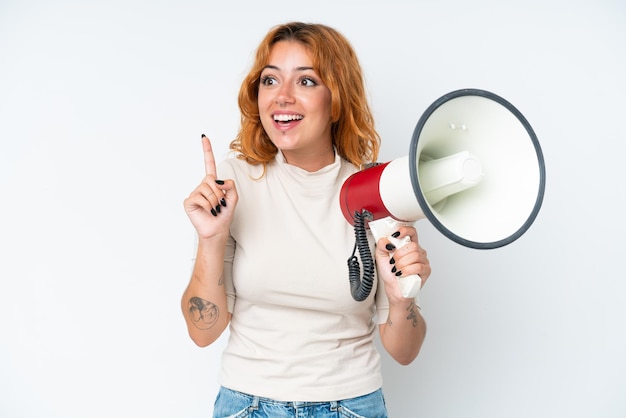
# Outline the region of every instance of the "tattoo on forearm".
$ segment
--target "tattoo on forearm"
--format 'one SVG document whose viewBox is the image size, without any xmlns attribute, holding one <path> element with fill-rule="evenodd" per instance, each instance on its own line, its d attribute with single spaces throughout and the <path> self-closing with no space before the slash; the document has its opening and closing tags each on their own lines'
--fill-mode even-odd
<svg viewBox="0 0 626 418">
<path fill-rule="evenodd" d="M 412 325 L 413 327 L 417 327 L 419 322 L 419 309 L 415 303 L 411 301 L 411 303 L 406 309 L 408 313 L 406 319 L 412 321 Z M 394 324 L 393 323 L 390 317 L 386 320 L 386 324 L 390 327 Z"/>
<path fill-rule="evenodd" d="M 219 309 L 217 305 L 213 303 L 198 297 L 192 297 L 189 301 L 188 307 L 190 317 L 193 323 L 198 329 L 207 330 L 213 327 L 219 318 Z"/>
<path fill-rule="evenodd" d="M 417 306 L 414 302 L 410 302 L 412 303 L 407 307 L 408 314 L 406 319 L 412 321 L 412 323 L 413 327 L 417 327 L 419 319 L 418 307 Z"/>
</svg>

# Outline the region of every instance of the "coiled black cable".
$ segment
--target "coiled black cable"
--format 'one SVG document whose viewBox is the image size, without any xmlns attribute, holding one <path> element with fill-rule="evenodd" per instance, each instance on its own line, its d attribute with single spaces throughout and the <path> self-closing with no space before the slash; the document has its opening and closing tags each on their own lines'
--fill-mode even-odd
<svg viewBox="0 0 626 418">
<path fill-rule="evenodd" d="M 347 261 L 349 273 L 350 290 L 354 300 L 359 301 L 365 300 L 371 292 L 373 284 L 374 274 L 374 260 L 371 254 L 365 226 L 365 218 L 372 215 L 363 209 L 363 213 L 355 212 L 354 217 L 355 245 L 351 256 Z M 363 276 L 361 280 L 361 270 L 358 258 L 356 256 L 357 247 L 363 266 Z"/>
</svg>

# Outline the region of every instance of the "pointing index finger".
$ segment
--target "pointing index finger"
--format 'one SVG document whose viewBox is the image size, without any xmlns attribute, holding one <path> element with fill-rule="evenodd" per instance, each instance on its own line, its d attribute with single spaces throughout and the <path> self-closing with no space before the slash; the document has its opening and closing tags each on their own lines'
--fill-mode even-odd
<svg viewBox="0 0 626 418">
<path fill-rule="evenodd" d="M 211 175 L 216 176 L 216 166 L 211 144 L 209 139 L 206 135 L 202 134 L 202 144 L 204 156 L 205 172 L 206 175 Z"/>
</svg>

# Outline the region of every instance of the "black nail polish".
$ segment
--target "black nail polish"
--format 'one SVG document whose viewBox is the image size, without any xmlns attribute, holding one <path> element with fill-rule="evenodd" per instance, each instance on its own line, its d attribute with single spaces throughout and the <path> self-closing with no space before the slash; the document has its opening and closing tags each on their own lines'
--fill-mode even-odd
<svg viewBox="0 0 626 418">
<path fill-rule="evenodd" d="M 396 248 L 394 244 L 388 243 L 385 248 L 390 251 L 394 250 Z"/>
<path fill-rule="evenodd" d="M 206 136 L 207 135 L 203 134 L 202 133 L 201 138 L 205 138 Z"/>
<path fill-rule="evenodd" d="M 218 204 L 215 208 L 215 210 L 218 214 L 221 213 L 221 206 L 219 205 Z"/>
<path fill-rule="evenodd" d="M 224 207 L 228 206 L 227 205 L 225 198 L 223 198 L 220 200 L 220 204 Z"/>
<path fill-rule="evenodd" d="M 392 273 L 396 273 L 397 269 L 396 266 L 394 266 L 391 271 Z"/>
<path fill-rule="evenodd" d="M 397 276 L 401 276 L 402 275 L 402 271 L 398 271 L 394 274 Z"/>
<path fill-rule="evenodd" d="M 215 209 L 213 208 L 211 208 L 211 212 L 213 216 L 217 216 L 217 213 Z"/>
<path fill-rule="evenodd" d="M 389 261 L 390 264 L 395 264 L 395 260 L 392 256 Z"/>
<path fill-rule="evenodd" d="M 397 231 L 395 232 L 391 235 L 393 238 L 396 238 L 400 236 L 400 232 L 399 231 Z"/>
<path fill-rule="evenodd" d="M 224 181 L 222 180 L 217 180 L 216 178 L 215 183 L 219 185 L 224 185 Z"/>
</svg>

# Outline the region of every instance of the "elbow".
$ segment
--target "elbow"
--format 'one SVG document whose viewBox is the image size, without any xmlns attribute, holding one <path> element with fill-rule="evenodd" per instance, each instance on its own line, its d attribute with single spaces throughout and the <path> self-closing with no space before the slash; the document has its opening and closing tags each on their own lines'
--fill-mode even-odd
<svg viewBox="0 0 626 418">
<path fill-rule="evenodd" d="M 411 364 L 413 362 L 414 358 L 410 359 L 396 359 L 397 363 L 401 365 L 402 366 L 407 366 Z"/>
<path fill-rule="evenodd" d="M 404 338 L 392 338 L 392 335 L 385 332 L 381 334 L 383 346 L 391 357 L 399 364 L 403 366 L 410 365 L 418 356 L 421 350 L 425 337 L 425 329 L 424 327 L 420 333 L 408 339 Z"/>
<path fill-rule="evenodd" d="M 208 346 L 214 343 L 219 337 L 222 333 L 210 334 L 200 334 L 193 332 L 192 333 L 190 329 L 189 335 L 192 341 L 199 347 L 203 348 Z"/>
<path fill-rule="evenodd" d="M 419 353 L 419 347 L 415 352 L 405 353 L 399 354 L 392 356 L 396 362 L 402 366 L 407 366 L 411 364 L 417 357 Z"/>
<path fill-rule="evenodd" d="M 198 328 L 192 323 L 188 321 L 187 326 L 189 336 L 194 343 L 199 347 L 203 348 L 209 346 L 219 339 L 227 327 L 230 321 L 230 313 L 225 318 L 225 319 L 214 324 L 214 326 L 207 329 L 202 329 Z"/>
<path fill-rule="evenodd" d="M 195 336 L 191 334 L 190 335 L 191 340 L 195 343 L 195 345 L 201 348 L 203 348 L 208 346 L 212 344 L 215 340 L 216 339 L 208 339 L 203 337 Z"/>
<path fill-rule="evenodd" d="M 403 366 L 407 366 L 411 364 L 417 357 L 420 351 L 421 347 L 421 342 L 411 347 L 403 346 L 390 346 L 383 344 L 387 352 L 394 361 L 399 364 Z"/>
</svg>

